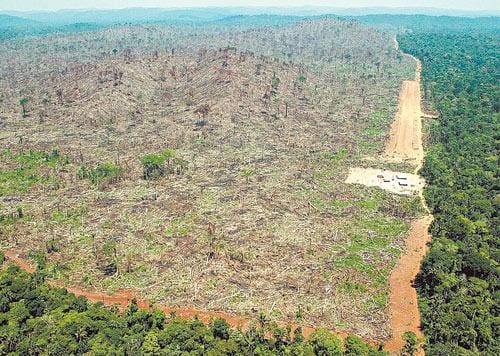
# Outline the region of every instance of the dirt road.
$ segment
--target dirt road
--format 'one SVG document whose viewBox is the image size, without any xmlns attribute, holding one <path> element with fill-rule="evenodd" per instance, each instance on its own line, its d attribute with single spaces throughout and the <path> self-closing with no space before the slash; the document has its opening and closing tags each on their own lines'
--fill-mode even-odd
<svg viewBox="0 0 500 356">
<path fill-rule="evenodd" d="M 423 340 L 423 334 L 420 328 L 420 317 L 417 294 L 413 284 L 427 250 L 427 243 L 432 239 L 428 231 L 433 218 L 423 196 L 423 189 L 419 189 L 418 194 L 426 211 L 427 215 L 413 222 L 405 241 L 405 251 L 398 262 L 390 277 L 390 295 L 389 299 L 390 323 L 393 336 L 386 344 L 386 349 L 392 353 L 402 348 L 405 344 L 401 336 L 405 331 L 413 331 L 419 339 Z M 423 113 L 421 105 L 421 90 L 420 86 L 421 68 L 421 62 L 416 58 L 411 56 L 417 64 L 415 80 L 403 82 L 400 94 L 398 111 L 394 122 L 391 128 L 390 137 L 385 149 L 385 159 L 414 162 L 416 166 L 415 175 L 423 165 L 424 153 L 422 139 L 422 117 L 434 117 Z M 425 355 L 424 349 L 420 348 L 416 355 Z"/>
<path fill-rule="evenodd" d="M 413 222 L 405 241 L 405 251 L 390 275 L 389 320 L 392 333 L 392 338 L 386 341 L 385 349 L 395 354 L 404 347 L 405 343 L 401 336 L 407 331 L 413 331 L 422 341 L 423 337 L 420 327 L 420 316 L 418 306 L 417 292 L 413 286 L 414 280 L 419 271 L 421 263 L 426 253 L 427 245 L 431 238 L 428 231 L 433 218 L 423 196 L 424 182 L 422 178 L 421 184 L 414 184 L 412 192 L 418 194 L 426 211 L 427 215 Z M 421 64 L 418 59 L 405 54 L 417 62 L 415 80 L 408 80 L 403 82 L 399 97 L 398 110 L 390 131 L 390 136 L 384 151 L 383 160 L 407 162 L 415 165 L 414 176 L 416 180 L 420 179 L 418 172 L 423 165 L 424 153 L 422 141 L 422 117 L 435 118 L 435 115 L 424 115 L 421 105 L 421 90 L 420 86 Z M 396 193 L 401 194 L 392 183 L 380 178 L 388 176 L 386 171 L 362 168 L 352 168 L 346 182 L 379 187 Z M 424 351 L 421 347 L 416 355 L 425 355 Z M 394 46 L 399 47 L 396 41 Z"/>
<path fill-rule="evenodd" d="M 399 97 L 398 109 L 395 120 L 391 127 L 389 140 L 386 145 L 385 150 L 385 156 L 389 159 L 399 161 L 408 161 L 419 165 L 424 156 L 422 142 L 422 127 L 421 118 L 423 115 L 421 108 L 421 102 L 420 79 L 421 66 L 420 61 L 417 60 L 417 66 L 415 80 L 408 80 L 403 82 Z"/>
<path fill-rule="evenodd" d="M 385 345 L 387 350 L 393 352 L 402 348 L 405 344 L 401 336 L 405 331 L 411 331 L 415 333 L 419 339 L 423 340 L 423 335 L 420 329 L 420 316 L 418 305 L 417 292 L 413 286 L 413 282 L 420 269 L 421 262 L 426 252 L 426 245 L 430 240 L 428 229 L 432 221 L 432 216 L 428 215 L 413 222 L 406 238 L 405 247 L 405 251 L 398 262 L 390 277 L 390 296 L 389 301 L 390 319 L 390 323 L 393 336 Z M 420 349 L 417 355 L 424 355 L 423 349 Z"/>
</svg>

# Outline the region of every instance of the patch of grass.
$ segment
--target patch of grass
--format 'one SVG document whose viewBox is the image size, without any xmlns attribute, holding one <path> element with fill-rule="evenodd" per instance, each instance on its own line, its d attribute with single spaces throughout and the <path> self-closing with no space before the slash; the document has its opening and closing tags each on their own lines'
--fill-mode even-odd
<svg viewBox="0 0 500 356">
<path fill-rule="evenodd" d="M 88 213 L 88 208 L 85 204 L 81 206 L 76 208 L 57 208 L 51 213 L 50 217 L 50 221 L 54 223 L 59 224 L 70 225 L 74 227 L 82 226 L 82 218 Z"/>
<path fill-rule="evenodd" d="M 358 150 L 361 155 L 369 154 L 373 154 L 377 152 L 383 144 L 381 142 L 377 142 L 372 139 L 369 139 L 359 138 L 357 142 Z"/>
<path fill-rule="evenodd" d="M 373 217 L 363 217 L 357 220 L 353 225 L 353 231 L 363 231 L 368 233 L 372 233 L 378 236 L 392 237 L 396 237 L 407 232 L 408 228 L 407 224 L 401 219 L 397 218 L 392 218 L 381 216 L 377 216 Z"/>
<path fill-rule="evenodd" d="M 38 183 L 43 183 L 48 180 L 42 177 L 37 174 L 38 169 L 43 166 L 47 166 L 54 169 L 59 165 L 64 165 L 68 163 L 68 159 L 59 155 L 59 151 L 55 149 L 49 154 L 42 151 L 28 151 L 15 154 L 8 150 L 0 151 L 0 159 L 5 160 L 10 165 L 17 163 L 17 167 L 0 172 L 0 196 L 15 193 L 25 193 L 34 185 Z"/>
<path fill-rule="evenodd" d="M 350 253 L 345 256 L 342 256 L 336 259 L 335 264 L 337 267 L 348 268 L 352 268 L 358 271 L 363 272 L 369 272 L 374 268 L 371 264 L 366 262 L 361 256 L 355 253 Z"/>
<path fill-rule="evenodd" d="M 388 302 L 388 293 L 387 291 L 383 291 L 374 295 L 365 303 L 364 307 L 367 311 L 373 308 L 377 309 L 381 309 L 386 307 Z"/>
<path fill-rule="evenodd" d="M 317 207 L 318 209 L 323 210 L 327 207 L 327 203 L 320 198 L 319 196 L 315 195 L 313 195 L 310 199 L 311 204 Z"/>
<path fill-rule="evenodd" d="M 348 201 L 332 200 L 329 203 L 330 211 L 334 214 L 339 214 L 343 213 L 344 209 L 352 205 L 352 202 Z"/>
<path fill-rule="evenodd" d="M 396 218 L 390 218 L 378 215 L 373 216 L 364 216 L 347 226 L 346 233 L 350 238 L 347 242 L 337 248 L 337 257 L 335 259 L 336 266 L 343 268 L 351 268 L 357 271 L 365 273 L 369 277 L 377 281 L 376 285 L 387 283 L 387 275 L 390 271 L 381 266 L 381 261 L 388 256 L 397 256 L 400 251 L 394 248 L 392 243 L 394 239 L 407 231 L 408 227 L 403 220 Z M 369 203 L 370 208 L 374 203 Z M 379 276 L 382 270 L 383 275 Z"/>
<path fill-rule="evenodd" d="M 193 227 L 192 224 L 192 218 L 188 215 L 173 219 L 167 227 L 164 232 L 165 236 L 170 238 L 175 237 L 181 237 L 186 235 L 191 232 Z"/>
<path fill-rule="evenodd" d="M 381 190 L 377 189 L 370 189 L 367 194 L 364 190 L 358 191 L 360 198 L 353 201 L 352 204 L 360 208 L 366 212 L 374 212 L 378 211 L 388 197 L 388 194 Z"/>
<path fill-rule="evenodd" d="M 364 285 L 359 283 L 347 281 L 340 283 L 338 289 L 341 291 L 348 294 L 361 294 L 366 292 L 368 288 Z"/>
<path fill-rule="evenodd" d="M 340 149 L 340 150 L 334 153 L 326 152 L 328 153 L 323 153 L 324 157 L 325 158 L 329 161 L 335 163 L 340 163 L 344 160 L 349 156 L 349 151 L 346 149 Z"/>
<path fill-rule="evenodd" d="M 386 249 L 390 245 L 391 241 L 390 239 L 382 237 L 376 237 L 372 236 L 366 237 L 359 234 L 355 234 L 350 237 L 352 242 L 348 250 L 352 252 L 357 252 L 380 251 Z"/>
</svg>

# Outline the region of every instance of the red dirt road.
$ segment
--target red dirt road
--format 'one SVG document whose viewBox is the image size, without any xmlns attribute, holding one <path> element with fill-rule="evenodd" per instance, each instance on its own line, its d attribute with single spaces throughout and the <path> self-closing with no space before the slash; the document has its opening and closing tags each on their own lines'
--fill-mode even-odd
<svg viewBox="0 0 500 356">
<path fill-rule="evenodd" d="M 409 232 L 405 240 L 405 251 L 392 273 L 389 280 L 390 288 L 389 306 L 392 337 L 386 344 L 386 349 L 392 353 L 396 350 L 401 350 L 405 343 L 401 337 L 404 332 L 413 331 L 421 341 L 424 336 L 420 327 L 420 317 L 417 294 L 413 284 L 427 250 L 427 243 L 432 239 L 428 231 L 433 218 L 424 198 L 422 189 L 417 192 L 428 215 L 412 222 Z M 404 81 L 400 94 L 398 111 L 394 122 L 391 128 L 390 138 L 385 149 L 385 157 L 391 160 L 416 162 L 415 175 L 423 165 L 424 153 L 422 139 L 422 117 L 434 117 L 423 113 L 421 103 L 421 90 L 420 86 L 421 68 L 421 63 L 417 58 L 410 56 L 417 62 L 415 81 Z M 416 354 L 425 355 L 424 349 L 420 347 Z"/>
<path fill-rule="evenodd" d="M 426 244 L 430 241 L 431 237 L 427 231 L 433 218 L 428 215 L 413 222 L 405 242 L 405 252 L 400 259 L 396 267 L 391 274 L 390 279 L 390 296 L 389 301 L 390 319 L 390 323 L 393 336 L 385 345 L 388 351 L 400 350 L 405 344 L 401 336 L 405 331 L 411 331 L 415 333 L 419 339 L 423 340 L 423 335 L 420 328 L 420 316 L 418 305 L 417 293 L 412 284 L 419 271 L 422 260 L 426 252 Z M 416 355 L 424 355 L 423 349 L 420 349 Z"/>
</svg>

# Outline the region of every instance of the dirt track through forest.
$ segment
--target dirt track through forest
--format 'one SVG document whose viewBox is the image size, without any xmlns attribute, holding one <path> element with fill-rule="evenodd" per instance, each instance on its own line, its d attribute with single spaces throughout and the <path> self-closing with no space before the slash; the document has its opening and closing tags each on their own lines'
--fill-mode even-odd
<svg viewBox="0 0 500 356">
<path fill-rule="evenodd" d="M 419 271 L 423 259 L 426 253 L 427 245 L 431 238 L 428 231 L 433 218 L 423 196 L 423 189 L 419 189 L 418 193 L 427 215 L 412 222 L 409 232 L 405 240 L 405 250 L 392 273 L 389 280 L 390 288 L 389 304 L 390 318 L 390 324 L 393 336 L 385 345 L 387 350 L 392 352 L 402 349 L 405 343 L 401 336 L 405 331 L 413 331 L 421 341 L 424 336 L 420 328 L 420 317 L 417 293 L 414 287 L 414 280 Z M 423 165 L 424 153 L 422 139 L 422 117 L 432 117 L 423 113 L 421 106 L 421 90 L 420 86 L 421 68 L 421 63 L 417 58 L 410 56 L 417 64 L 415 79 L 411 81 L 404 81 L 400 92 L 398 112 L 391 128 L 390 138 L 385 150 L 385 157 L 390 160 L 416 162 L 415 175 Z M 424 349 L 420 347 L 416 355 L 425 355 Z"/>
<path fill-rule="evenodd" d="M 420 328 L 420 317 L 418 307 L 416 290 L 413 286 L 413 282 L 418 272 L 423 258 L 426 252 L 426 245 L 430 238 L 428 230 L 433 218 L 430 214 L 413 222 L 405 242 L 406 247 L 404 253 L 390 276 L 390 293 L 389 302 L 390 324 L 393 335 L 391 339 L 385 341 L 385 350 L 395 354 L 405 346 L 401 336 L 406 331 L 413 331 L 419 338 L 423 338 Z M 424 115 L 421 110 L 420 77 L 421 65 L 419 60 L 412 57 L 417 63 L 417 67 L 415 80 L 403 82 L 399 98 L 399 108 L 394 122 L 391 128 L 390 137 L 385 149 L 385 159 L 409 162 L 416 162 L 416 174 L 422 165 L 424 155 L 422 143 L 422 128 L 421 119 Z M 64 288 L 78 296 L 83 296 L 93 302 L 101 302 L 107 305 L 117 305 L 120 310 L 124 310 L 135 296 L 135 292 L 131 290 L 118 291 L 112 294 L 108 294 L 79 287 L 68 287 L 57 281 L 51 280 L 47 282 L 52 286 Z M 207 322 L 216 317 L 224 318 L 231 326 L 236 327 L 246 328 L 250 322 L 248 318 L 240 317 L 223 312 L 202 310 L 191 307 L 171 307 L 156 305 L 156 307 L 168 314 L 174 311 L 179 317 L 190 319 L 197 315 L 201 321 Z M 34 266 L 21 257 L 13 250 L 6 250 L 5 257 L 29 272 L 35 271 Z M 151 304 L 146 300 L 137 298 L 139 308 L 149 309 Z M 310 335 L 314 328 L 310 327 L 302 327 L 304 336 Z M 427 211 L 429 212 L 420 189 L 419 195 Z M 348 333 L 335 331 L 333 331 L 344 338 Z M 416 355 L 424 355 L 424 350 L 420 349 Z"/>
</svg>

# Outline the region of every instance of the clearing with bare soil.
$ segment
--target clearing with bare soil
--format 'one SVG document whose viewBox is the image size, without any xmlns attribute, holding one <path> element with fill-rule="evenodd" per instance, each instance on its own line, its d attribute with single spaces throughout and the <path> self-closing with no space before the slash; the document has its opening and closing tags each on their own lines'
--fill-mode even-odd
<svg viewBox="0 0 500 356">
<path fill-rule="evenodd" d="M 46 271 L 52 281 L 73 291 L 100 291 L 92 298 L 122 290 L 134 290 L 139 299 L 176 310 L 221 311 L 236 320 L 251 319 L 263 312 L 271 319 L 306 326 L 320 325 L 377 340 L 389 339 L 389 276 L 404 248 L 404 238 L 412 221 L 421 214 L 417 196 L 395 195 L 370 187 L 344 183 L 351 167 L 360 165 L 367 155 L 381 154 L 396 109 L 400 83 L 412 76 L 413 62 L 393 48 L 390 38 L 350 21 L 320 20 L 272 28 L 235 31 L 217 27 L 205 29 L 173 28 L 166 26 L 127 26 L 88 33 L 52 36 L 0 43 L 1 130 L 0 177 L 2 248 L 16 251 L 15 258 L 46 259 Z"/>
<path fill-rule="evenodd" d="M 423 163 L 424 155 L 422 140 L 422 117 L 436 118 L 432 115 L 424 115 L 421 106 L 421 90 L 420 86 L 421 64 L 417 58 L 406 55 L 417 63 L 415 80 L 407 80 L 403 82 L 399 98 L 398 110 L 391 128 L 389 139 L 385 147 L 383 160 L 392 160 L 415 164 L 415 173 L 411 174 L 366 168 L 352 168 L 346 182 L 378 187 L 399 194 L 417 194 L 426 212 L 430 213 L 423 196 L 424 180 L 417 174 Z M 420 328 L 420 317 L 417 294 L 413 284 L 420 268 L 421 263 L 426 253 L 427 245 L 431 238 L 428 231 L 433 219 L 432 215 L 427 215 L 412 222 L 410 229 L 405 239 L 405 250 L 391 274 L 390 279 L 390 296 L 389 300 L 390 322 L 393 337 L 386 343 L 386 349 L 390 351 L 401 350 L 405 343 L 401 336 L 407 331 L 413 331 L 421 341 L 424 336 Z M 419 348 L 417 355 L 424 355 L 423 349 Z"/>
<path fill-rule="evenodd" d="M 355 184 L 360 184 L 372 187 L 378 187 L 393 193 L 408 195 L 418 194 L 422 189 L 425 183 L 423 179 L 416 174 L 411 174 L 398 172 L 394 172 L 389 170 L 370 168 L 359 168 L 355 167 L 350 169 L 349 174 L 346 180 L 346 183 Z"/>
<path fill-rule="evenodd" d="M 392 124 L 388 143 L 385 148 L 385 156 L 389 159 L 407 161 L 417 165 L 423 160 L 422 127 L 421 93 L 420 84 L 421 62 L 415 59 L 417 64 L 416 74 L 414 80 L 407 80 L 403 82 L 399 98 L 398 110 L 394 123 Z"/>
</svg>

